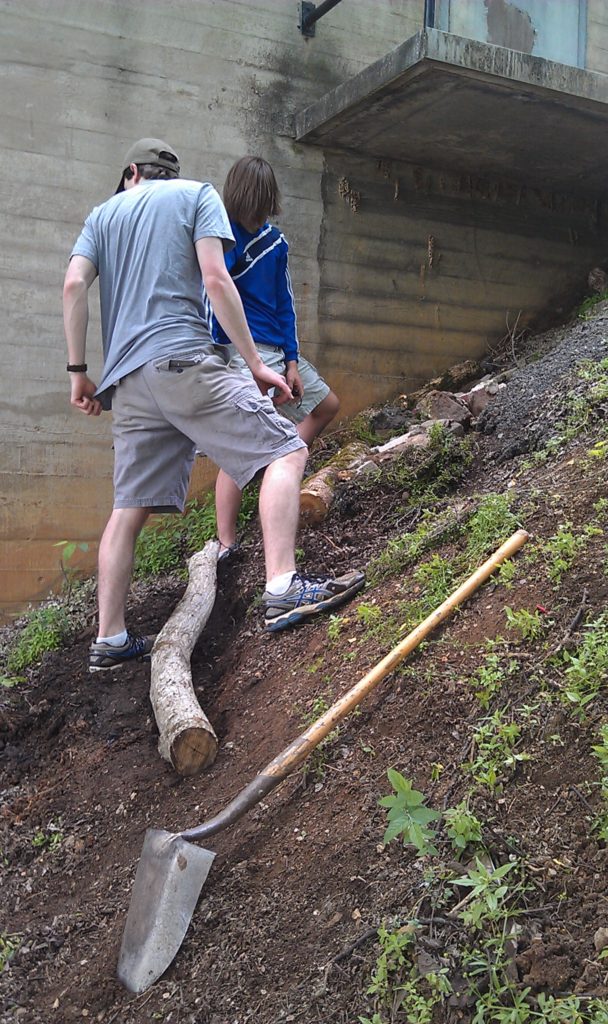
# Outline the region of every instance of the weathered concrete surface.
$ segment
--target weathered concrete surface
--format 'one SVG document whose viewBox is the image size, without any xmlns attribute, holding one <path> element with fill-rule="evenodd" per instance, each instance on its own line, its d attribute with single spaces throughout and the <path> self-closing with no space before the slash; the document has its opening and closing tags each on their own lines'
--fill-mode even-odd
<svg viewBox="0 0 608 1024">
<path fill-rule="evenodd" d="M 596 196 L 607 191 L 608 133 L 608 75 L 550 62 L 544 59 L 430 29 L 421 32 L 301 112 L 295 118 L 295 137 L 300 141 L 331 147 L 347 148 L 382 159 L 397 159 L 474 174 L 501 175 L 527 184 Z"/>
<path fill-rule="evenodd" d="M 89 541 L 90 559 L 111 506 L 112 454 L 108 415 L 92 421 L 70 409 L 61 313 L 61 286 L 68 255 L 87 212 L 114 191 L 126 147 L 142 135 L 166 137 L 180 152 L 184 174 L 221 185 L 232 162 L 247 152 L 261 153 L 273 162 L 282 189 L 284 213 L 279 223 L 289 237 L 300 327 L 306 353 L 324 361 L 317 320 L 318 278 L 317 247 L 321 228 L 323 157 L 321 151 L 297 146 L 280 132 L 298 109 L 344 81 L 416 31 L 422 23 L 423 0 L 395 0 L 379 6 L 375 0 L 348 0 L 324 19 L 314 40 L 305 40 L 298 31 L 296 0 L 5 0 L 0 0 L 0 202 L 0 280 L 3 320 L 0 342 L 3 364 L 0 387 L 0 616 L 43 594 L 50 583 L 60 581 L 58 540 Z M 99 321 L 95 289 L 87 357 L 94 380 L 100 372 Z M 195 481 L 208 480 L 214 470 L 200 463 Z"/>
</svg>

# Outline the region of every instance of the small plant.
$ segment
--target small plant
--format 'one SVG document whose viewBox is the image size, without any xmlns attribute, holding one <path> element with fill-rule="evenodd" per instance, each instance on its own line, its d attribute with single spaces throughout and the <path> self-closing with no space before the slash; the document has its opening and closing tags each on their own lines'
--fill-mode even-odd
<svg viewBox="0 0 608 1024">
<path fill-rule="evenodd" d="M 538 609 L 531 613 L 525 609 L 521 609 L 517 611 L 513 611 L 510 607 L 506 607 L 505 612 L 508 624 L 510 628 L 518 632 L 523 640 L 530 641 L 534 641 L 544 634 L 545 624 L 542 620 Z"/>
<path fill-rule="evenodd" d="M 70 634 L 70 620 L 66 608 L 60 605 L 49 605 L 35 609 L 29 614 L 27 623 L 18 635 L 8 654 L 6 664 L 9 674 L 18 673 L 39 661 L 46 652 L 60 648 Z"/>
<path fill-rule="evenodd" d="M 482 843 L 482 829 L 481 822 L 469 809 L 467 800 L 463 800 L 454 808 L 448 808 L 443 814 L 446 825 L 446 833 L 456 854 L 462 853 L 468 846 Z"/>
<path fill-rule="evenodd" d="M 513 771 L 517 764 L 530 759 L 530 755 L 517 751 L 516 747 L 521 733 L 521 727 L 514 721 L 504 721 L 504 711 L 496 710 L 494 714 L 483 719 L 474 733 L 474 743 L 478 756 L 469 764 L 468 769 L 479 784 L 493 792 L 502 785 L 506 771 Z"/>
<path fill-rule="evenodd" d="M 53 546 L 62 548 L 61 557 L 61 567 L 68 590 L 78 577 L 78 571 L 69 564 L 77 551 L 85 553 L 89 551 L 89 544 L 86 542 L 70 541 L 57 541 Z"/>
<path fill-rule="evenodd" d="M 511 535 L 518 527 L 519 523 L 511 508 L 513 498 L 511 494 L 490 493 L 481 498 L 477 509 L 469 521 L 467 527 L 467 549 L 466 553 L 469 560 L 475 563 L 479 562 L 501 542 Z"/>
<path fill-rule="evenodd" d="M 328 634 L 328 638 L 331 642 L 335 642 L 339 637 L 345 625 L 345 619 L 339 615 L 331 614 L 329 617 L 327 630 Z"/>
<path fill-rule="evenodd" d="M 437 833 L 427 826 L 440 817 L 440 813 L 424 805 L 424 794 L 413 789 L 411 782 L 395 769 L 389 768 L 387 774 L 395 794 L 382 797 L 379 801 L 380 806 L 388 808 L 388 826 L 382 839 L 385 845 L 397 837 L 401 838 L 403 845 L 414 845 L 419 856 L 438 853 L 433 843 Z"/>
<path fill-rule="evenodd" d="M 373 627 L 379 623 L 382 618 L 382 611 L 377 605 L 370 603 L 362 603 L 357 607 L 356 614 L 358 619 L 367 627 Z"/>
<path fill-rule="evenodd" d="M 584 320 L 590 319 L 593 315 L 594 310 L 597 305 L 608 298 L 608 291 L 586 297 L 583 301 L 576 312 L 577 317 Z"/>
<path fill-rule="evenodd" d="M 496 654 L 490 653 L 485 656 L 483 665 L 479 667 L 469 681 L 476 697 L 484 709 L 488 708 L 493 698 L 500 690 L 504 682 L 505 674 L 509 674 L 515 670 L 517 664 L 513 660 L 509 662 L 507 669 L 503 667 L 500 657 Z"/>
<path fill-rule="evenodd" d="M 14 934 L 0 933 L 0 973 L 2 972 L 12 957 L 19 947 L 21 942 L 20 936 Z"/>
<path fill-rule="evenodd" d="M 548 573 L 551 580 L 557 585 L 561 582 L 564 573 L 570 569 L 582 547 L 586 544 L 587 540 L 584 535 L 575 535 L 572 530 L 572 522 L 567 522 L 560 525 L 556 533 L 546 541 L 543 547 L 543 552 L 548 564 Z"/>
<path fill-rule="evenodd" d="M 573 708 L 579 715 L 583 715 L 585 709 L 595 698 L 608 673 L 608 613 L 604 613 L 597 620 L 586 625 L 586 631 L 583 641 L 574 652 L 566 650 L 562 652 L 562 664 L 566 666 L 564 672 L 564 679 L 561 691 L 563 702 Z"/>
<path fill-rule="evenodd" d="M 517 574 L 517 565 L 513 559 L 508 559 L 500 565 L 497 575 L 500 582 L 505 588 L 510 589 Z"/>
<path fill-rule="evenodd" d="M 392 1011 L 395 1006 L 399 1006 L 399 1018 L 417 1024 L 433 1024 L 435 1009 L 452 991 L 445 968 L 427 974 L 423 977 L 419 972 L 414 961 L 413 950 L 415 927 L 413 923 L 389 930 L 383 925 L 378 930 L 378 938 L 381 948 L 367 993 L 375 997 L 382 1007 L 386 1008 L 391 1020 L 397 1020 Z M 377 1010 L 371 1018 L 359 1016 L 359 1024 L 385 1024 L 382 1014 Z"/>
<path fill-rule="evenodd" d="M 40 829 L 37 831 L 31 841 L 34 848 L 43 851 L 47 850 L 52 853 L 56 852 L 62 844 L 64 837 L 58 826 L 51 822 L 48 826 L 46 830 Z"/>
<path fill-rule="evenodd" d="M 0 687 L 8 689 L 12 688 L 27 680 L 25 676 L 14 676 L 0 675 Z"/>
<path fill-rule="evenodd" d="M 517 861 L 508 862 L 496 868 L 487 865 L 477 856 L 474 867 L 470 867 L 465 875 L 452 881 L 453 886 L 470 888 L 469 903 L 459 912 L 459 916 L 465 926 L 474 929 L 479 929 L 505 916 L 505 901 L 508 893 L 512 898 L 513 893 L 509 893 L 509 886 L 503 881 L 506 875 L 516 867 Z"/>
<path fill-rule="evenodd" d="M 328 758 L 329 748 L 338 736 L 340 731 L 339 726 L 331 731 L 316 747 L 303 765 L 301 769 L 305 782 L 309 774 L 320 780 L 324 777 Z M 323 696 L 319 696 L 314 699 L 310 708 L 301 714 L 301 723 L 304 728 L 310 727 L 329 710 L 330 704 Z"/>
</svg>

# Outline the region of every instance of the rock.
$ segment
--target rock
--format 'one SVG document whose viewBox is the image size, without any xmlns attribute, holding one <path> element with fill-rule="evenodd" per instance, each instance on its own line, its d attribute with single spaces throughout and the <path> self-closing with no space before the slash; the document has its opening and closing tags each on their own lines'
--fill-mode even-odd
<svg viewBox="0 0 608 1024">
<path fill-rule="evenodd" d="M 478 384 L 466 394 L 460 394 L 456 396 L 467 406 L 474 420 L 477 418 L 497 395 L 501 391 L 506 387 L 506 384 L 499 384 L 493 380 L 486 383 Z"/>
<path fill-rule="evenodd" d="M 595 933 L 593 939 L 595 948 L 598 953 L 602 952 L 608 945 L 608 928 L 604 927 L 599 927 Z"/>
<path fill-rule="evenodd" d="M 416 406 L 416 412 L 429 418 L 447 420 L 464 424 L 468 424 L 471 419 L 471 412 L 465 404 L 453 394 L 443 391 L 433 390 L 423 397 Z"/>
<path fill-rule="evenodd" d="M 384 462 L 403 451 L 409 448 L 428 447 L 430 442 L 428 434 L 417 427 L 413 429 L 406 434 L 392 439 L 384 445 L 378 447 L 372 450 L 376 453 L 379 462 Z"/>
</svg>

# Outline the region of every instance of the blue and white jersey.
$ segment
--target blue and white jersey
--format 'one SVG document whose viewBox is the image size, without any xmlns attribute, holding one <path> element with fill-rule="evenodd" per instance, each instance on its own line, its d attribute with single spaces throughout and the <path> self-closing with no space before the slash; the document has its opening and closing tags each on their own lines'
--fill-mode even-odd
<svg viewBox="0 0 608 1024">
<path fill-rule="evenodd" d="M 285 351 L 285 362 L 298 359 L 299 349 L 294 299 L 288 265 L 288 244 L 283 234 L 275 227 L 267 223 L 252 235 L 240 223 L 230 222 L 236 242 L 236 247 L 225 254 L 226 266 L 240 294 L 249 328 L 255 343 L 280 347 Z M 231 341 L 214 316 L 206 293 L 204 299 L 210 327 L 215 343 L 226 344 Z"/>
</svg>

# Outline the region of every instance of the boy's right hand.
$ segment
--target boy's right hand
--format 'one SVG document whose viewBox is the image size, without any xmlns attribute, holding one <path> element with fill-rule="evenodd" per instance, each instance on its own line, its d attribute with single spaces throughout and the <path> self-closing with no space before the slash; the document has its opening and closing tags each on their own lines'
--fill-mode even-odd
<svg viewBox="0 0 608 1024">
<path fill-rule="evenodd" d="M 271 386 L 275 389 L 272 400 L 275 405 L 280 405 L 293 400 L 293 396 L 290 388 L 285 379 L 277 373 L 269 368 L 260 360 L 260 365 L 252 372 L 255 380 L 262 394 L 266 394 Z"/>
</svg>

